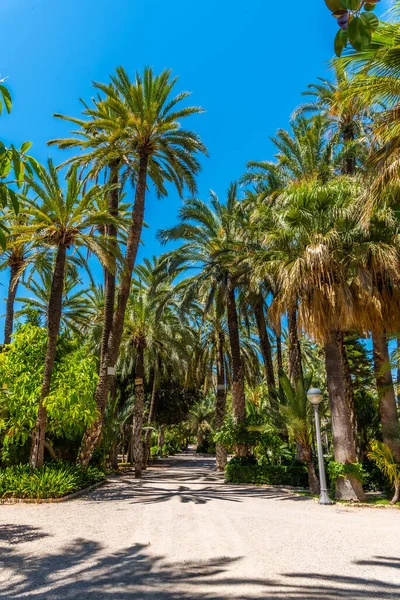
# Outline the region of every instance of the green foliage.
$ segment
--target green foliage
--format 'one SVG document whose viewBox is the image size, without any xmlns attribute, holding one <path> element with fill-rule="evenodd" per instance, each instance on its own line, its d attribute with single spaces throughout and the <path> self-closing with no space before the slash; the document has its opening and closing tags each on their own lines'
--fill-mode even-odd
<svg viewBox="0 0 400 600">
<path fill-rule="evenodd" d="M 325 0 L 326 5 L 336 19 L 340 28 L 335 38 L 334 47 L 336 56 L 340 56 L 349 42 L 356 51 L 366 51 L 371 45 L 372 35 L 379 25 L 379 19 L 372 12 L 379 0 Z"/>
<path fill-rule="evenodd" d="M 371 444 L 368 454 L 368 458 L 373 461 L 386 479 L 392 487 L 398 488 L 400 483 L 400 465 L 397 461 L 391 449 L 384 443 L 375 439 Z"/>
<path fill-rule="evenodd" d="M 308 480 L 307 469 L 303 466 L 272 465 L 263 461 L 258 462 L 253 458 L 233 458 L 227 465 L 225 471 L 225 481 L 231 483 L 240 483 L 267 484 L 281 486 L 285 485 L 304 488 L 308 486 Z"/>
<path fill-rule="evenodd" d="M 331 461 L 328 465 L 328 473 L 332 488 L 334 487 L 338 478 L 343 477 L 351 476 L 363 483 L 365 475 L 362 463 L 342 463 Z"/>
<path fill-rule="evenodd" d="M 61 463 L 49 463 L 38 469 L 32 471 L 28 465 L 17 465 L 0 470 L 0 497 L 5 498 L 13 497 L 16 498 L 33 498 L 38 499 L 55 498 L 59 498 L 101 481 L 105 479 L 105 474 L 101 469 L 91 466 L 84 468 L 74 464 Z"/>
<path fill-rule="evenodd" d="M 28 439 L 36 420 L 38 408 L 38 400 L 42 381 L 47 340 L 47 331 L 29 323 L 18 328 L 13 339 L 13 343 L 0 354 L 0 379 L 4 387 L 0 391 L 0 406 L 2 417 L 0 427 L 4 434 L 3 443 L 6 447 L 10 443 L 24 444 Z M 73 438 L 82 434 L 84 430 L 95 419 L 96 411 L 94 392 L 97 380 L 96 359 L 87 355 L 86 348 L 77 340 L 71 339 L 66 335 L 62 335 L 59 339 L 53 377 L 49 396 L 45 399 L 48 413 L 48 433 L 60 437 Z"/>
</svg>

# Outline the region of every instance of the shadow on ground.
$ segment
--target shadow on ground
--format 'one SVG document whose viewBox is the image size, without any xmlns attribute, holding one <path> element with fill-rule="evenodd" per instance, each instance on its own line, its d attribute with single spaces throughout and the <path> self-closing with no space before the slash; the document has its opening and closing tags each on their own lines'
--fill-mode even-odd
<svg viewBox="0 0 400 600">
<path fill-rule="evenodd" d="M 109 501 L 129 501 L 135 504 L 148 504 L 163 503 L 177 498 L 183 503 L 205 504 L 214 500 L 233 502 L 242 502 L 249 498 L 289 500 L 296 501 L 310 501 L 309 497 L 290 494 L 285 490 L 274 487 L 269 488 L 257 486 L 225 484 L 223 474 L 215 472 L 215 459 L 188 459 L 180 455 L 168 459 L 164 459 L 145 472 L 142 480 L 135 480 L 132 474 L 126 474 L 122 477 L 112 480 L 110 485 L 98 489 L 90 493 L 88 501 L 98 502 Z"/>
<path fill-rule="evenodd" d="M 209 561 L 174 563 L 169 562 L 162 556 L 151 555 L 147 545 L 136 545 L 108 555 L 98 542 L 81 539 L 76 539 L 56 554 L 42 554 L 38 556 L 28 553 L 25 545 L 23 553 L 17 545 L 0 543 L 1 570 L 5 578 L 1 586 L 1 600 L 16 600 L 22 598 L 53 600 L 131 600 L 225 600 L 228 588 L 229 597 L 250 600 L 261 598 L 265 600 L 278 600 L 286 598 L 297 600 L 335 600 L 342 598 L 357 600 L 383 600 L 397 598 L 399 590 L 398 586 L 382 580 L 315 573 L 282 573 L 283 582 L 247 578 L 239 576 L 241 558 L 220 557 Z M 400 564 L 399 558 L 377 556 L 361 563 L 399 569 Z M 29 542 L 44 533 L 37 530 L 27 531 L 28 536 L 23 539 L 23 528 L 15 531 L 15 540 Z M 253 591 L 241 594 L 241 585 Z M 11 529 L 6 526 L 5 532 Z"/>
</svg>

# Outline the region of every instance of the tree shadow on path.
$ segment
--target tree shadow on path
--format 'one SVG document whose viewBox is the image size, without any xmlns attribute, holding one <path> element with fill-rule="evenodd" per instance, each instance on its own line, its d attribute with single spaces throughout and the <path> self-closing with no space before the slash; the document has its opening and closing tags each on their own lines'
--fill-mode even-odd
<svg viewBox="0 0 400 600">
<path fill-rule="evenodd" d="M 390 600 L 398 597 L 399 586 L 382 579 L 313 573 L 282 573 L 273 580 L 241 576 L 241 557 L 217 557 L 211 560 L 175 562 L 168 561 L 164 556 L 154 555 L 149 546 L 138 544 L 110 553 L 99 542 L 81 539 L 76 539 L 54 554 L 43 553 L 39 555 L 19 550 L 18 546 L 0 544 L 0 596 L 2 600 L 18 600 L 24 598 L 44 600 L 223 600 L 230 598 L 253 600 L 260 598 L 267 600 L 337 600 L 343 598 L 354 600 Z M 381 567 L 398 566 L 399 559 L 388 557 L 373 557 L 370 564 L 375 567 L 377 559 Z"/>
</svg>

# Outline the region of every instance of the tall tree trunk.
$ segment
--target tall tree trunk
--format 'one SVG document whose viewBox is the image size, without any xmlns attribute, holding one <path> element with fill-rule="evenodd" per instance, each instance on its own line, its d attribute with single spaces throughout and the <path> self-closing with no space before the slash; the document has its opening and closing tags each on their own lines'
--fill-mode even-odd
<svg viewBox="0 0 400 600">
<path fill-rule="evenodd" d="M 400 337 L 397 337 L 397 368 L 396 385 L 396 389 L 397 401 L 400 405 Z"/>
<path fill-rule="evenodd" d="M 332 330 L 324 348 L 327 378 L 332 421 L 332 433 L 335 461 L 344 464 L 357 462 L 357 458 L 354 427 L 352 423 L 351 408 L 348 404 L 348 398 L 346 392 L 346 385 L 342 353 L 340 347 L 342 336 L 337 330 Z M 365 498 L 361 484 L 352 474 L 345 477 L 339 477 L 336 484 L 336 498 L 346 500 L 361 500 Z"/>
<path fill-rule="evenodd" d="M 234 286 L 230 275 L 228 275 L 227 296 L 227 317 L 232 364 L 232 403 L 233 417 L 237 423 L 245 421 L 246 414 L 244 383 L 244 373 L 241 355 L 238 317 L 237 313 Z"/>
<path fill-rule="evenodd" d="M 320 490 L 320 486 L 318 478 L 316 474 L 313 460 L 311 447 L 302 445 L 302 453 L 303 459 L 307 467 L 308 475 L 308 481 L 311 494 L 317 494 Z"/>
<path fill-rule="evenodd" d="M 154 374 L 151 399 L 148 418 L 147 423 L 149 427 L 155 419 L 156 412 L 157 390 L 158 368 L 156 367 Z M 151 443 L 152 433 L 152 429 L 147 429 L 145 433 L 144 450 L 143 464 L 143 468 L 146 469 L 150 456 Z"/>
<path fill-rule="evenodd" d="M 117 245 L 117 228 L 113 223 L 106 226 L 106 235 L 109 241 L 111 248 L 110 259 L 111 269 L 104 268 L 104 309 L 103 328 L 101 342 L 100 364 L 103 362 L 108 345 L 113 320 L 115 299 L 116 281 L 116 259 L 115 252 Z M 108 211 L 112 217 L 118 217 L 119 193 L 118 187 L 108 192 Z M 108 183 L 117 186 L 119 177 L 119 161 L 109 164 L 110 173 Z"/>
<path fill-rule="evenodd" d="M 10 277 L 9 282 L 7 299 L 6 306 L 6 315 L 4 333 L 4 344 L 10 344 L 13 330 L 14 310 L 14 306 L 17 290 L 19 279 L 19 271 L 22 264 L 18 261 L 13 259 L 12 255 L 9 262 L 10 264 Z"/>
<path fill-rule="evenodd" d="M 281 381 L 281 377 L 282 377 L 284 373 L 283 364 L 282 341 L 280 333 L 276 333 L 276 345 L 277 367 L 277 374 L 278 384 L 279 390 L 282 390 Z"/>
<path fill-rule="evenodd" d="M 345 379 L 346 393 L 347 403 L 349 408 L 351 424 L 354 432 L 356 448 L 356 453 L 359 461 L 361 458 L 361 445 L 359 442 L 357 435 L 358 429 L 357 416 L 354 398 L 353 385 L 351 375 L 350 365 L 348 360 L 345 342 L 345 336 L 343 331 L 337 332 L 338 345 L 341 356 Z"/>
<path fill-rule="evenodd" d="M 165 425 L 161 425 L 161 426 L 158 433 L 158 453 L 159 457 L 162 457 L 163 448 L 164 444 L 165 429 Z"/>
<path fill-rule="evenodd" d="M 289 377 L 293 385 L 303 378 L 300 342 L 299 342 L 297 322 L 297 314 L 296 307 L 293 307 L 288 310 L 288 336 L 289 340 L 288 357 L 289 358 L 288 365 Z"/>
<path fill-rule="evenodd" d="M 232 370 L 232 411 L 234 420 L 237 424 L 244 423 L 246 418 L 245 390 L 244 389 L 244 370 L 241 356 L 239 327 L 235 296 L 235 291 L 232 280 L 230 275 L 228 275 L 227 290 L 227 319 L 231 352 Z M 237 444 L 235 451 L 237 456 L 246 456 L 248 452 L 247 447 L 243 444 Z"/>
<path fill-rule="evenodd" d="M 140 160 L 136 190 L 131 222 L 128 235 L 124 265 L 121 275 L 118 292 L 117 306 L 114 314 L 113 323 L 109 339 L 109 343 L 102 362 L 95 394 L 96 405 L 99 415 L 95 421 L 86 431 L 83 438 L 78 458 L 78 462 L 84 466 L 88 464 L 95 448 L 99 444 L 101 437 L 105 408 L 112 378 L 116 375 L 109 374 L 108 367 L 115 368 L 123 331 L 125 313 L 130 291 L 131 280 L 141 236 L 144 216 L 148 160 L 147 156 L 142 156 Z"/>
<path fill-rule="evenodd" d="M 47 420 L 47 412 L 43 402 L 50 392 L 50 387 L 56 352 L 57 338 L 59 334 L 62 311 L 62 304 L 66 258 L 66 246 L 62 244 L 58 248 L 52 280 L 50 295 L 47 314 L 47 320 L 48 338 L 43 379 L 39 402 L 39 409 L 32 444 L 30 459 L 30 464 L 32 468 L 37 468 L 42 466 L 44 461 L 44 455 L 45 439 Z"/>
<path fill-rule="evenodd" d="M 400 444 L 396 437 L 399 433 L 399 424 L 396 400 L 393 383 L 388 346 L 387 338 L 384 332 L 376 333 L 372 332 L 373 348 L 374 368 L 379 401 L 380 417 L 382 428 L 382 434 L 384 443 L 389 446 L 397 460 L 400 462 Z"/>
<path fill-rule="evenodd" d="M 267 329 L 264 311 L 264 301 L 261 294 L 255 294 L 252 301 L 252 306 L 256 322 L 261 352 L 264 364 L 265 375 L 268 388 L 271 394 L 275 389 L 275 379 L 273 369 L 272 353 L 271 346 Z"/>
<path fill-rule="evenodd" d="M 222 330 L 217 332 L 216 341 L 216 361 L 217 383 L 215 414 L 215 427 L 217 431 L 221 428 L 224 422 L 226 410 L 226 398 L 227 394 L 226 389 L 225 368 L 224 345 L 224 334 Z M 217 470 L 224 471 L 227 460 L 227 451 L 224 445 L 217 443 L 216 446 L 216 466 Z"/>
<path fill-rule="evenodd" d="M 133 452 L 135 464 L 135 478 L 142 478 L 143 447 L 142 438 L 143 424 L 144 402 L 144 348 L 141 342 L 138 344 L 137 352 L 135 374 L 135 401 L 132 431 L 133 429 Z"/>
</svg>

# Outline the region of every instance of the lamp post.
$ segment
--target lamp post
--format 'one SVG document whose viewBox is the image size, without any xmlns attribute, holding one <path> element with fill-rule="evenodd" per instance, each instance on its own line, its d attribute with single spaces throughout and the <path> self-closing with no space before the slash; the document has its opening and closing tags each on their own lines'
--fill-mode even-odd
<svg viewBox="0 0 400 600">
<path fill-rule="evenodd" d="M 319 405 L 323 398 L 322 392 L 317 388 L 311 388 L 307 393 L 307 397 L 309 401 L 313 406 L 315 419 L 318 454 L 320 485 L 320 495 L 319 504 L 328 505 L 332 504 L 328 494 L 327 487 L 322 445 L 320 424 L 319 411 Z"/>
</svg>

